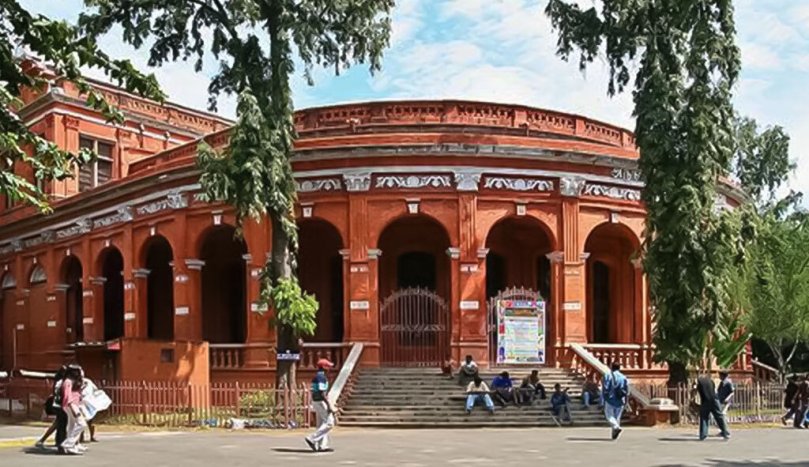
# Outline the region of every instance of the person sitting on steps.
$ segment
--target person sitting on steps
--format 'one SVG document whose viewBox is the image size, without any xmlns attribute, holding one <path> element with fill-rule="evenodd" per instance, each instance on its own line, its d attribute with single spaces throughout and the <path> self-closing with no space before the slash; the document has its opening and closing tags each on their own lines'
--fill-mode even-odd
<svg viewBox="0 0 809 467">
<path fill-rule="evenodd" d="M 502 373 L 494 378 L 492 382 L 491 387 L 494 393 L 494 400 L 503 407 L 509 402 L 513 402 L 517 407 L 519 404 L 519 397 L 513 386 L 513 383 L 508 372 L 504 370 Z"/>
<path fill-rule="evenodd" d="M 541 399 L 546 399 L 546 391 L 539 378 L 539 370 L 532 370 L 531 374 L 523 379 L 520 386 L 520 391 L 523 399 L 523 403 L 532 404 L 537 394 L 539 394 Z"/>
<path fill-rule="evenodd" d="M 472 355 L 466 355 L 464 363 L 460 366 L 458 376 L 457 375 L 459 386 L 466 386 L 473 381 L 476 376 L 478 376 L 479 372 L 478 365 L 473 359 Z"/>
<path fill-rule="evenodd" d="M 573 422 L 569 408 L 570 400 L 567 387 L 563 392 L 560 384 L 556 383 L 554 386 L 554 391 L 551 396 L 550 402 L 551 404 L 553 421 L 558 425 L 560 425 L 560 420 L 569 422 L 571 425 Z"/>
<path fill-rule="evenodd" d="M 595 374 L 591 374 L 585 381 L 582 388 L 582 399 L 584 408 L 589 408 L 591 403 L 596 400 L 600 406 L 601 392 Z"/>
<path fill-rule="evenodd" d="M 476 374 L 466 388 L 466 393 L 467 395 L 465 409 L 467 414 L 471 414 L 471 413 L 476 402 L 482 401 L 485 405 L 490 414 L 494 415 L 494 404 L 490 396 L 490 390 L 487 384 Z"/>
</svg>

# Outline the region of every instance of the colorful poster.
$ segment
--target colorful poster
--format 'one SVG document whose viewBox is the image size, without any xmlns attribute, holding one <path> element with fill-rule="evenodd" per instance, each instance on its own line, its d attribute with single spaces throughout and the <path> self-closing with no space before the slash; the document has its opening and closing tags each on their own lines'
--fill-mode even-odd
<svg viewBox="0 0 809 467">
<path fill-rule="evenodd" d="M 498 345 L 497 364 L 545 364 L 545 302 L 529 300 L 502 300 L 497 302 Z"/>
</svg>

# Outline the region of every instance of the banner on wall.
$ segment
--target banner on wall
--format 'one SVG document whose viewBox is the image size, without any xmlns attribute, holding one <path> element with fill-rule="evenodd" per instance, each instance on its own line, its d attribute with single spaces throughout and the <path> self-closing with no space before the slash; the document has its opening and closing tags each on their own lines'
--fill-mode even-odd
<svg viewBox="0 0 809 467">
<path fill-rule="evenodd" d="M 545 337 L 546 332 L 545 311 L 545 302 L 530 300 L 501 300 L 496 303 L 498 334 L 497 348 L 497 364 L 545 364 Z"/>
</svg>

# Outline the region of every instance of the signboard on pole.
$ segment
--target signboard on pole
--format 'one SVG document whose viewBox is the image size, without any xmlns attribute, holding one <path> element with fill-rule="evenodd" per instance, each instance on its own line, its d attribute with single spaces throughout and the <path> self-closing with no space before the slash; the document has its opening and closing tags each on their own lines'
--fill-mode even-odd
<svg viewBox="0 0 809 467">
<path fill-rule="evenodd" d="M 545 302 L 530 300 L 501 300 L 496 303 L 498 334 L 497 350 L 497 364 L 544 364 L 546 360 L 545 355 L 546 320 L 545 315 Z"/>
</svg>

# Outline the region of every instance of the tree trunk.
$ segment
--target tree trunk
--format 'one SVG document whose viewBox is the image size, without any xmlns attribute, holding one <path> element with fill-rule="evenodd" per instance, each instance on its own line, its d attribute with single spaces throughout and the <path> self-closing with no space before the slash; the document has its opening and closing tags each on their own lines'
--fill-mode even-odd
<svg viewBox="0 0 809 467">
<path fill-rule="evenodd" d="M 680 386 L 687 383 L 688 379 L 688 375 L 686 365 L 681 362 L 668 361 L 667 363 L 669 370 L 669 378 L 667 383 L 669 387 L 675 387 Z"/>
<path fill-rule="evenodd" d="M 272 248 L 270 260 L 272 285 L 277 285 L 280 280 L 292 278 L 292 269 L 290 264 L 289 239 L 280 222 L 278 214 L 271 214 L 272 232 Z M 296 387 L 296 375 L 295 370 L 296 362 L 292 360 L 277 360 L 276 383 L 278 388 L 289 387 L 293 389 Z M 287 326 L 279 324 L 277 331 L 277 345 L 278 353 L 300 353 L 298 341 L 292 329 Z"/>
</svg>

